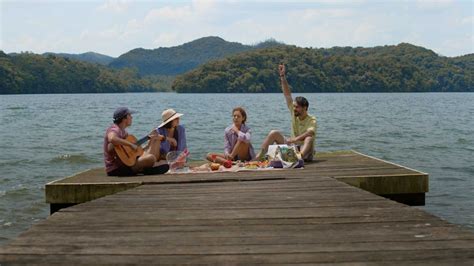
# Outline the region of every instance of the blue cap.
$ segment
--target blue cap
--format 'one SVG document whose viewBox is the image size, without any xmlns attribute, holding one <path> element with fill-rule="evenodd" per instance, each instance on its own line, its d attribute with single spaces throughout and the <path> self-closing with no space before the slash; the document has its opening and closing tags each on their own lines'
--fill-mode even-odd
<svg viewBox="0 0 474 266">
<path fill-rule="evenodd" d="M 132 114 L 136 112 L 132 110 L 131 110 L 126 107 L 120 107 L 116 109 L 113 115 L 114 122 L 115 121 L 117 121 L 123 118 L 129 114 Z"/>
</svg>

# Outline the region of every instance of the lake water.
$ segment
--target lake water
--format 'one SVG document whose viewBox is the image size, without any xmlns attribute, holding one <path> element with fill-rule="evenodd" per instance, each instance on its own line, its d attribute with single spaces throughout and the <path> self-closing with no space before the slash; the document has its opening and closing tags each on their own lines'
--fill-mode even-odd
<svg viewBox="0 0 474 266">
<path fill-rule="evenodd" d="M 223 130 L 231 121 L 231 109 L 236 106 L 243 106 L 248 112 L 248 125 L 254 130 L 253 143 L 257 148 L 269 130 L 278 129 L 290 133 L 290 119 L 282 94 L 197 94 L 145 93 L 141 94 L 24 95 L 0 96 L 0 245 L 31 227 L 34 223 L 47 217 L 50 209 L 44 201 L 44 184 L 89 168 L 102 166 L 102 145 L 104 130 L 111 123 L 113 110 L 119 106 L 127 106 L 138 111 L 129 132 L 140 138 L 161 122 L 161 111 L 169 107 L 185 114 L 180 121 L 186 126 L 191 159 L 200 160 L 209 151 L 221 151 L 223 147 Z M 354 149 L 364 153 L 407 166 L 430 174 L 430 191 L 427 195 L 425 210 L 453 223 L 461 224 L 474 231 L 474 93 L 411 93 L 407 94 L 294 94 L 306 96 L 310 103 L 310 113 L 318 117 L 317 149 L 321 151 Z"/>
</svg>

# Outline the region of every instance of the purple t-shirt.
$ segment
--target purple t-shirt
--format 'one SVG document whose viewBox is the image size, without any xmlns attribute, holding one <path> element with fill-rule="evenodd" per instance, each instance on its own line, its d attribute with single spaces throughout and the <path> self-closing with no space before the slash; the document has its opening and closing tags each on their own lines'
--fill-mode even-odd
<svg viewBox="0 0 474 266">
<path fill-rule="evenodd" d="M 104 161 L 107 174 L 108 173 L 114 170 L 119 168 L 124 165 L 121 161 L 117 156 L 115 150 L 113 150 L 109 152 L 108 149 L 109 141 L 107 135 L 111 132 L 115 132 L 119 138 L 125 139 L 127 137 L 128 133 L 124 129 L 122 130 L 118 125 L 114 124 L 107 128 L 104 138 L 103 152 L 104 154 Z"/>
<path fill-rule="evenodd" d="M 249 127 L 244 124 L 241 125 L 240 131 L 238 134 L 231 128 L 233 128 L 233 124 L 232 124 L 225 129 L 225 145 L 224 154 L 227 155 L 231 154 L 233 149 L 236 144 L 238 140 L 240 140 L 244 142 L 249 143 L 249 155 L 251 160 L 255 159 L 255 152 L 253 147 L 251 143 L 250 143 L 251 137 L 251 131 Z"/>
</svg>

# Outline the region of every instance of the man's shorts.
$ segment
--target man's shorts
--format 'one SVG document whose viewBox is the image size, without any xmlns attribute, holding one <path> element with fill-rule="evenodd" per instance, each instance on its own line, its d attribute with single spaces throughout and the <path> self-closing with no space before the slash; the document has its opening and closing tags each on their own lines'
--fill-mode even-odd
<svg viewBox="0 0 474 266">
<path fill-rule="evenodd" d="M 136 174 L 130 167 L 123 165 L 118 168 L 107 173 L 108 176 L 135 176 Z"/>
</svg>

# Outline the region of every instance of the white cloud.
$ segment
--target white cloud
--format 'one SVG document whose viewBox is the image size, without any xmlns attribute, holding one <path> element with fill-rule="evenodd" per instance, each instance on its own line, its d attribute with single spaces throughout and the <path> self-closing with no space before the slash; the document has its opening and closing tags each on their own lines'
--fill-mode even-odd
<svg viewBox="0 0 474 266">
<path fill-rule="evenodd" d="M 98 7 L 97 6 L 97 10 L 102 11 L 108 11 L 117 13 L 121 13 L 126 11 L 128 10 L 130 1 L 124 0 L 106 0 L 103 4 Z"/>
<path fill-rule="evenodd" d="M 188 20 L 189 18 L 193 16 L 193 14 L 192 10 L 190 6 L 174 7 L 167 6 L 149 11 L 144 20 L 145 24 L 150 24 L 154 23 L 158 21 L 167 21 L 171 20 L 178 21 Z"/>
<path fill-rule="evenodd" d="M 453 0 L 417 0 L 415 1 L 418 8 L 423 9 L 443 9 L 448 7 L 454 4 L 455 1 Z M 412 0 L 408 1 L 409 2 Z"/>
<path fill-rule="evenodd" d="M 474 16 L 468 16 L 470 17 L 465 17 L 461 19 L 460 20 L 460 24 L 464 25 L 468 24 L 469 25 L 470 23 L 471 27 L 474 27 Z"/>
<path fill-rule="evenodd" d="M 474 53 L 474 36 L 472 35 L 467 35 L 463 36 L 458 39 L 451 39 L 443 41 L 440 46 L 435 48 L 436 52 L 437 52 L 442 55 L 448 56 L 452 56 L 465 54 Z"/>
<path fill-rule="evenodd" d="M 342 8 L 326 8 L 324 9 L 305 9 L 300 11 L 296 11 L 290 12 L 290 14 L 289 15 L 295 19 L 311 21 L 318 20 L 326 20 L 342 18 L 346 18 L 353 15 L 354 13 L 348 9 Z"/>
<path fill-rule="evenodd" d="M 169 33 L 162 33 L 157 36 L 153 42 L 154 45 L 158 47 L 168 46 L 172 46 L 181 41 L 180 36 L 181 35 L 176 32 L 173 32 Z"/>
<path fill-rule="evenodd" d="M 88 11 L 92 14 L 73 13 L 66 18 L 70 21 L 50 16 L 32 16 L 33 20 L 49 25 L 23 35 L 30 37 L 19 40 L 17 32 L 28 32 L 29 24 L 15 30 L 3 29 L 1 48 L 8 50 L 30 50 L 34 51 L 51 50 L 92 50 L 116 56 L 138 47 L 153 48 L 178 45 L 205 36 L 219 36 L 229 41 L 251 44 L 271 38 L 290 44 L 308 47 L 354 46 L 370 46 L 408 42 L 423 46 L 449 56 L 473 51 L 473 19 L 472 12 L 465 11 L 473 6 L 450 1 L 386 2 L 367 2 L 361 1 L 344 4 L 339 1 L 300 1 L 294 4 L 277 0 L 264 2 L 218 1 L 191 1 L 185 2 L 140 2 L 131 6 L 131 2 L 123 1 L 109 1 L 102 3 L 99 11 L 96 4 L 91 2 Z M 9 25 L 18 25 L 20 21 L 15 14 L 10 14 Z M 444 10 L 422 10 L 420 6 L 431 8 L 444 5 Z M 114 12 L 122 12 L 119 17 Z"/>
<path fill-rule="evenodd" d="M 145 17 L 144 22 L 147 24 L 152 24 L 158 22 L 164 22 L 162 21 L 177 23 L 194 23 L 198 21 L 204 21 L 208 19 L 216 9 L 216 2 L 207 0 L 194 0 L 190 4 L 179 6 L 166 6 L 159 8 L 150 10 Z"/>
</svg>

